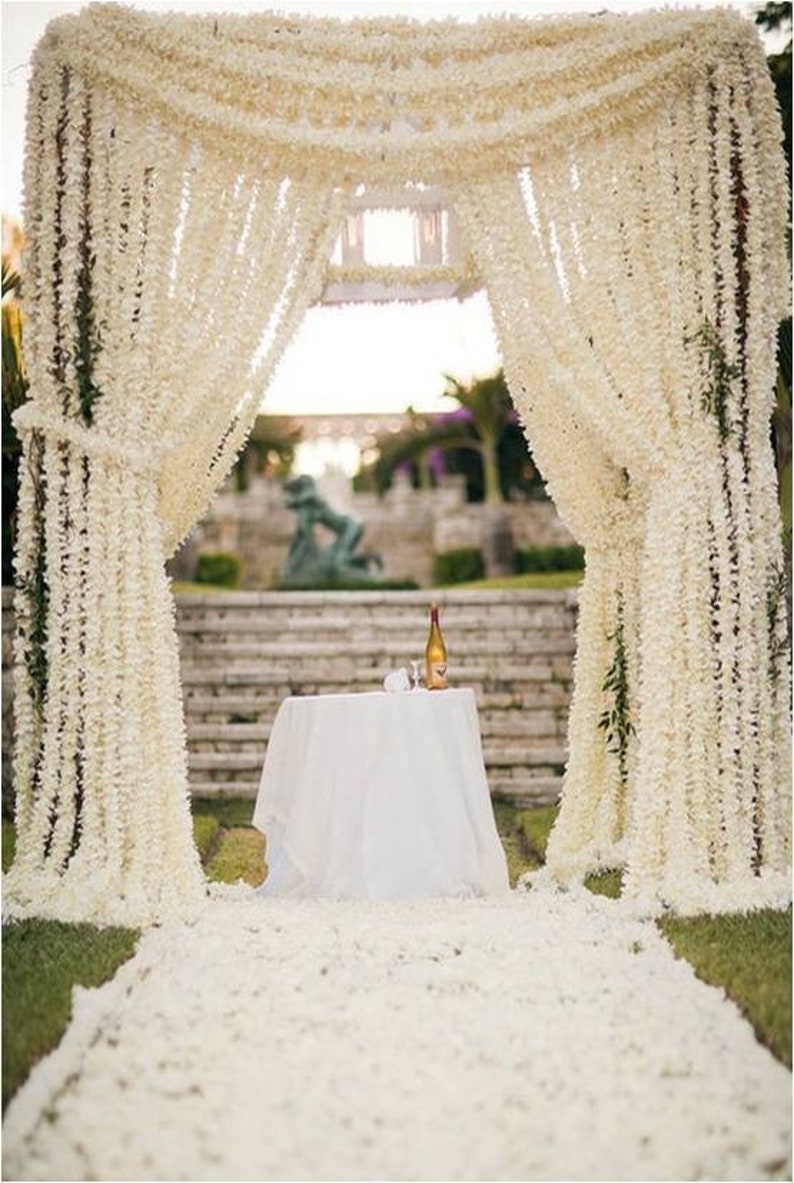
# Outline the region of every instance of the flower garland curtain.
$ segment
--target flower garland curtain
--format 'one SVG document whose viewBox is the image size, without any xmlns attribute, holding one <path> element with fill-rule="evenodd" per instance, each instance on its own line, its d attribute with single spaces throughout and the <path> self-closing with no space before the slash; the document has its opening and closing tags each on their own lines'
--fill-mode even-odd
<svg viewBox="0 0 794 1183">
<path fill-rule="evenodd" d="M 40 49 L 29 100 L 26 190 L 26 295 L 31 310 L 26 345 L 33 400 L 15 416 L 26 446 L 17 569 L 16 760 L 18 853 L 5 889 L 12 908 L 65 918 L 134 922 L 186 911 L 202 896 L 203 881 L 192 840 L 174 608 L 163 564 L 198 518 L 227 474 L 255 418 L 269 375 L 312 298 L 320 292 L 338 218 L 341 191 L 286 176 L 275 163 L 197 141 L 172 121 L 137 107 L 64 53 L 55 38 Z"/>
<path fill-rule="evenodd" d="M 732 12 L 670 12 L 645 16 L 432 23 L 144 14 L 106 4 L 54 22 L 37 51 L 29 105 L 26 187 L 27 284 L 32 402 L 17 415 L 27 448 L 18 563 L 16 787 L 19 852 L 5 895 L 13 911 L 136 922 L 188 909 L 202 891 L 191 841 L 176 640 L 163 560 L 197 520 L 242 445 L 274 366 L 307 306 L 319 293 L 347 194 L 359 185 L 440 184 L 450 192 L 493 307 L 511 389 L 562 514 L 587 547 L 565 799 L 550 851 L 550 870 L 562 880 L 615 860 L 627 862 L 629 891 L 678 906 L 752 906 L 785 893 L 789 798 L 780 781 L 787 690 L 778 519 L 768 428 L 776 320 L 786 308 L 785 187 L 774 101 L 756 31 Z"/>
<path fill-rule="evenodd" d="M 466 187 L 457 210 L 479 252 L 504 350 L 510 387 L 559 508 L 586 547 L 587 571 L 580 601 L 575 692 L 569 727 L 570 754 L 560 817 L 550 840 L 547 863 L 550 875 L 565 882 L 606 867 L 626 867 L 624 893 L 652 906 L 670 904 L 680 911 L 743 909 L 789 897 L 788 695 L 781 536 L 769 437 L 777 323 L 786 312 L 787 278 L 774 249 L 784 238 L 785 202 L 777 159 L 758 132 L 758 78 L 754 51 L 730 69 L 718 62 L 675 104 L 622 132 L 623 152 L 608 157 L 598 136 L 514 175 Z M 693 150 L 703 125 L 713 131 L 700 153 Z"/>
</svg>

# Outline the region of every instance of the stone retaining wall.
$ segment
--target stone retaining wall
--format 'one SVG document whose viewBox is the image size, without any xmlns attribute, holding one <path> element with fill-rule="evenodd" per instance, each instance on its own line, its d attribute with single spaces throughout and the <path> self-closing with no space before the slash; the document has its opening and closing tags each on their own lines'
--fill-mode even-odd
<svg viewBox="0 0 794 1183">
<path fill-rule="evenodd" d="M 489 506 L 466 503 L 464 478 L 447 477 L 439 488 L 427 491 L 415 490 L 400 478 L 382 499 L 373 494 L 354 494 L 347 479 L 318 479 L 318 486 L 333 509 L 356 516 L 365 525 L 360 550 L 380 552 L 384 560 L 384 574 L 391 579 L 411 578 L 421 587 L 432 586 L 434 554 L 463 547 L 481 547 Z M 274 585 L 284 564 L 297 519 L 295 513 L 285 507 L 280 483 L 255 477 L 245 495 L 222 491 L 170 567 L 176 579 L 191 580 L 199 552 L 230 551 L 241 560 L 241 587 L 265 589 Z M 550 501 L 529 501 L 505 505 L 516 546 L 570 545 L 574 541 Z"/>
</svg>

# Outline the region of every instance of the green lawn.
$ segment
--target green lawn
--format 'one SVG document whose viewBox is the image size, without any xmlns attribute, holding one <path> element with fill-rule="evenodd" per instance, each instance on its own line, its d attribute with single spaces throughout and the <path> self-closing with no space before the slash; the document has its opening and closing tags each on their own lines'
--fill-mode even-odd
<svg viewBox="0 0 794 1183">
<path fill-rule="evenodd" d="M 138 936 L 136 931 L 120 928 L 97 929 L 87 924 L 71 925 L 41 919 L 3 925 L 2 1022 L 2 1100 L 3 1108 L 27 1077 L 34 1064 L 59 1043 L 71 1016 L 73 986 L 95 987 L 112 977 L 134 951 Z"/>
<path fill-rule="evenodd" d="M 488 578 L 452 585 L 445 590 L 538 590 L 576 588 L 581 584 L 584 572 L 580 570 L 566 570 L 568 571 L 530 572 L 518 575 Z"/>
<path fill-rule="evenodd" d="M 792 1063 L 792 914 L 790 909 L 784 912 L 764 910 L 749 914 L 714 917 L 666 918 L 659 921 L 659 926 L 678 956 L 690 962 L 699 977 L 713 985 L 722 986 L 754 1026 L 759 1040 L 790 1068 Z"/>
<path fill-rule="evenodd" d="M 583 576 L 583 570 L 567 570 L 566 571 L 532 572 L 516 575 L 483 579 L 455 584 L 445 585 L 445 590 L 453 591 L 462 590 L 484 590 L 563 589 L 580 586 Z M 214 585 L 173 581 L 171 591 L 175 594 L 202 593 L 224 593 L 234 589 Z"/>
<path fill-rule="evenodd" d="M 103 929 L 38 920 L 6 925 L 3 930 L 3 1107 L 25 1079 L 36 1061 L 58 1044 L 71 1016 L 72 985 L 96 986 L 109 979 L 133 952 L 139 933 L 126 929 Z M 784 913 L 767 911 L 743 915 L 660 920 L 658 925 L 679 956 L 686 958 L 704 980 L 722 987 L 744 1012 L 761 1040 L 782 1061 L 791 1066 L 791 909 Z M 194 800 L 194 836 L 209 880 L 260 884 L 264 875 L 264 837 L 251 827 L 252 800 Z M 519 809 L 504 801 L 494 801 L 495 817 L 506 852 L 511 885 L 524 873 L 543 865 L 547 838 L 556 816 L 556 806 Z M 589 889 L 612 897 L 620 894 L 620 872 L 612 871 L 588 878 Z M 3 822 L 3 869 L 13 859 L 13 826 Z"/>
</svg>

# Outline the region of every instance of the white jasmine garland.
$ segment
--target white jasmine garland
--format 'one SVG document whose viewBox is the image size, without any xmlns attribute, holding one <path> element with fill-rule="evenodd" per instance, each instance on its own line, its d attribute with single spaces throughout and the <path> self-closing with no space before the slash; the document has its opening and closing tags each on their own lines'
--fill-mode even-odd
<svg viewBox="0 0 794 1183">
<path fill-rule="evenodd" d="M 52 23 L 34 55 L 25 161 L 27 361 L 33 399 L 15 418 L 25 447 L 17 555 L 16 748 L 18 855 L 4 895 L 10 912 L 140 923 L 193 911 L 205 890 L 191 836 L 174 606 L 162 565 L 200 517 L 247 437 L 265 390 L 308 306 L 329 282 L 454 283 L 487 288 L 513 399 L 561 515 L 586 548 L 565 790 L 548 856 L 549 876 L 567 883 L 611 864 L 625 867 L 625 891 L 641 908 L 748 908 L 788 899 L 790 809 L 785 605 L 779 595 L 780 521 L 769 435 L 777 319 L 787 313 L 786 186 L 773 91 L 756 31 L 735 13 L 685 11 L 528 21 L 493 17 L 473 24 L 151 14 L 102 3 Z M 339 224 L 355 191 L 410 184 L 443 186 L 460 222 L 465 262 L 459 267 L 335 268 L 328 264 Z M 616 703 L 606 677 L 615 666 L 619 632 L 623 667 L 623 748 L 599 723 Z M 707 341 L 730 377 L 717 392 Z"/>
</svg>

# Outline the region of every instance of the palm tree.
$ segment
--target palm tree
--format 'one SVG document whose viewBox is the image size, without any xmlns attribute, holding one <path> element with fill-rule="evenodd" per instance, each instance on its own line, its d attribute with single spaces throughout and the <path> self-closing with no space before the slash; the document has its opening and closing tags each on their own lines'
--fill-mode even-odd
<svg viewBox="0 0 794 1183">
<path fill-rule="evenodd" d="M 380 493 L 388 488 L 395 470 L 408 463 L 417 464 L 420 477 L 420 487 L 429 485 L 428 456 L 435 448 L 447 451 L 470 450 L 478 454 L 482 466 L 484 499 L 490 505 L 504 504 L 501 473 L 500 447 L 513 423 L 513 408 L 502 370 L 489 377 L 476 379 L 467 385 L 447 374 L 445 394 L 459 402 L 462 413 L 437 418 L 418 414 L 410 407 L 407 412 L 408 422 L 402 431 L 380 437 L 377 442 L 379 455 L 372 468 L 376 487 Z"/>
<path fill-rule="evenodd" d="M 395 469 L 408 462 L 422 465 L 433 448 L 448 450 L 470 449 L 478 454 L 482 465 L 485 506 L 482 517 L 481 547 L 487 575 L 501 575 L 513 572 L 515 552 L 511 521 L 502 488 L 499 447 L 513 421 L 513 407 L 502 370 L 493 375 L 465 384 L 448 375 L 446 393 L 460 404 L 461 412 L 438 421 L 409 412 L 409 422 L 404 431 L 379 439 L 379 456 L 374 466 L 375 485 L 382 491 L 388 486 Z"/>
<path fill-rule="evenodd" d="M 789 570 L 791 563 L 792 398 L 791 394 L 792 352 L 792 321 L 790 317 L 780 323 L 778 335 L 778 369 L 775 393 L 776 403 L 772 423 L 788 564 Z M 756 10 L 755 23 L 766 32 L 789 36 L 779 52 L 767 54 L 767 62 L 775 88 L 782 121 L 783 143 L 790 181 L 792 164 L 792 3 L 788 0 L 770 0 Z M 788 249 L 791 254 L 791 224 L 788 220 Z"/>
<path fill-rule="evenodd" d="M 501 504 L 504 500 L 500 479 L 499 444 L 509 425 L 513 408 L 502 370 L 493 376 L 475 380 L 467 386 L 450 376 L 445 374 L 447 385 L 446 394 L 456 399 L 469 413 L 477 439 L 466 437 L 459 440 L 455 446 L 473 448 L 480 456 L 483 468 L 484 490 L 484 501 L 489 504 Z"/>
</svg>

